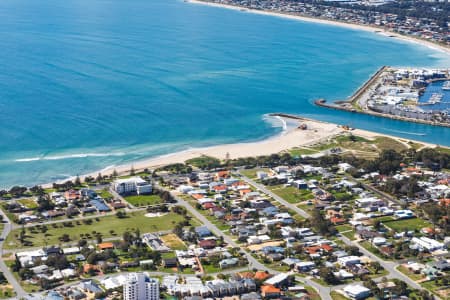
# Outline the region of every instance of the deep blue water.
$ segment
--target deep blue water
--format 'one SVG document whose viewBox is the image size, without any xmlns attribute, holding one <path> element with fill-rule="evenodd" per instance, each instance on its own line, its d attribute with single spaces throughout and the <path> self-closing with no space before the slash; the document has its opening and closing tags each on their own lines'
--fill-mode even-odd
<svg viewBox="0 0 450 300">
<path fill-rule="evenodd" d="M 407 66 L 448 66 L 449 57 L 434 50 L 372 33 L 186 3 L 176 0 L 40 0 L 2 0 L 0 6 L 0 186 L 41 183 L 92 171 L 113 165 L 199 146 L 263 139 L 276 133 L 281 129 L 264 120 L 263 115 L 272 112 L 287 112 L 375 131 L 442 144 L 450 145 L 450 129 L 427 126 L 329 110 L 315 107 L 312 103 L 315 98 L 340 99 L 348 96 L 382 65 Z"/>
</svg>

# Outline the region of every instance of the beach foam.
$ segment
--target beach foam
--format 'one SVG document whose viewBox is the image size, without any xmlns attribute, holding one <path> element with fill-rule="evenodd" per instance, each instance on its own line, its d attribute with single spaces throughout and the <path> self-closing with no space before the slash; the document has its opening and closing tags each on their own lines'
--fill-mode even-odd
<svg viewBox="0 0 450 300">
<path fill-rule="evenodd" d="M 43 160 L 55 160 L 74 159 L 78 158 L 97 157 L 103 157 L 118 156 L 122 156 L 126 155 L 126 153 L 120 152 L 116 153 L 85 153 L 73 154 L 54 156 L 45 156 L 26 158 L 15 159 L 16 162 L 27 162 Z"/>
</svg>

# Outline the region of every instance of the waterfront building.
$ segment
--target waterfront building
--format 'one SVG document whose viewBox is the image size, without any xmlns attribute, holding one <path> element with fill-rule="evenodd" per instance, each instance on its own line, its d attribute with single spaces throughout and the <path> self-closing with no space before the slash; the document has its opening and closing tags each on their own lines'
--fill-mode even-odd
<svg viewBox="0 0 450 300">
<path fill-rule="evenodd" d="M 152 184 L 144 180 L 140 177 L 136 176 L 137 177 L 133 177 L 125 179 L 118 179 L 114 181 L 113 186 L 114 189 L 117 193 L 122 194 L 126 194 L 135 193 L 139 195 L 142 194 L 150 194 L 152 191 Z"/>
<path fill-rule="evenodd" d="M 123 286 L 123 300 L 159 300 L 160 296 L 159 287 L 159 281 L 153 278 L 149 278 L 143 273 L 129 273 Z"/>
</svg>

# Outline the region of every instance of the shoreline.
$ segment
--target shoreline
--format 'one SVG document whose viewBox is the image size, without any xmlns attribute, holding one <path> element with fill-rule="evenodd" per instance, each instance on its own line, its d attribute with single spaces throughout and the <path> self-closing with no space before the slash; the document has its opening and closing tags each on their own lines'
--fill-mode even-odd
<svg viewBox="0 0 450 300">
<path fill-rule="evenodd" d="M 227 156 L 231 159 L 269 155 L 278 153 L 298 147 L 306 147 L 318 143 L 327 141 L 337 136 L 350 132 L 355 135 L 363 137 L 371 140 L 377 137 L 386 137 L 401 141 L 409 141 L 421 144 L 425 147 L 436 148 L 438 145 L 420 141 L 360 129 L 346 130 L 340 125 L 323 121 L 306 118 L 298 115 L 279 113 L 272 113 L 270 116 L 282 119 L 285 123 L 294 123 L 297 125 L 261 141 L 224 144 L 207 147 L 190 149 L 163 155 L 117 166 L 110 166 L 100 170 L 79 176 L 81 180 L 89 176 L 95 177 L 100 173 L 104 176 L 110 176 L 115 170 L 119 175 L 126 175 L 133 168 L 137 173 L 146 169 L 153 169 L 167 165 L 177 163 L 183 163 L 187 160 L 205 155 L 224 160 Z M 54 181 L 57 183 L 62 183 L 68 180 L 74 180 L 77 176 L 73 176 L 62 180 Z M 51 188 L 53 183 L 40 184 L 44 188 Z M 301 124 L 306 124 L 308 129 L 302 130 L 297 127 Z"/>
<path fill-rule="evenodd" d="M 237 10 L 239 11 L 284 18 L 313 23 L 342 27 L 355 30 L 360 30 L 377 34 L 388 38 L 392 37 L 397 39 L 429 48 L 450 55 L 450 48 L 430 41 L 409 36 L 386 30 L 386 28 L 352 23 L 327 19 L 319 18 L 292 13 L 270 10 L 263 10 L 253 9 L 242 6 L 212 2 L 207 0 L 185 0 L 186 3 L 198 4 L 228 9 Z"/>
<path fill-rule="evenodd" d="M 137 172 L 142 171 L 146 168 L 156 168 L 175 163 L 183 163 L 187 160 L 204 155 L 215 157 L 222 160 L 226 158 L 228 153 L 230 159 L 274 154 L 286 150 L 299 146 L 303 146 L 315 143 L 321 140 L 329 138 L 330 134 L 335 135 L 342 133 L 343 130 L 338 128 L 337 124 L 307 119 L 303 122 L 298 119 L 286 118 L 278 114 L 269 114 L 267 115 L 282 122 L 282 131 L 265 139 L 249 142 L 222 144 L 204 147 L 193 148 L 133 162 L 114 166 L 109 166 L 99 170 L 78 176 L 83 180 L 86 177 L 91 176 L 95 177 L 100 173 L 103 175 L 111 175 L 115 170 L 120 175 L 127 173 L 133 168 Z M 308 130 L 301 130 L 296 127 L 301 123 L 307 123 Z M 66 181 L 75 179 L 76 175 L 64 179 L 54 181 L 58 184 Z M 42 187 L 47 188 L 52 186 L 53 182 L 41 184 Z M 296 122 L 294 126 L 289 124 Z"/>
</svg>

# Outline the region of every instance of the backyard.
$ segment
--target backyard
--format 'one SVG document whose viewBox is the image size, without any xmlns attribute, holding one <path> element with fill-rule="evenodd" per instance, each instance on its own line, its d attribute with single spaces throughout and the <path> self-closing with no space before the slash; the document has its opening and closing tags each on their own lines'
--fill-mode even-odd
<svg viewBox="0 0 450 300">
<path fill-rule="evenodd" d="M 256 178 L 257 174 L 257 172 L 261 171 L 266 172 L 270 171 L 269 170 L 268 168 L 255 168 L 251 169 L 244 169 L 240 170 L 240 173 L 243 175 L 252 179 Z"/>
<path fill-rule="evenodd" d="M 37 202 L 35 200 L 31 199 L 21 199 L 16 201 L 21 204 L 27 208 L 30 209 L 36 209 L 38 206 Z"/>
<path fill-rule="evenodd" d="M 275 185 L 277 186 L 270 186 L 268 187 L 271 191 L 285 200 L 290 203 L 295 204 L 304 201 L 308 200 L 313 199 L 313 196 L 310 190 L 304 190 L 293 187 L 284 187 L 280 185 Z"/>
<path fill-rule="evenodd" d="M 173 250 L 186 250 L 186 246 L 184 242 L 176 235 L 171 233 L 171 234 L 164 235 L 160 237 L 164 244 Z"/>
<path fill-rule="evenodd" d="M 423 228 L 428 227 L 432 227 L 432 224 L 427 221 L 424 220 L 419 218 L 415 218 L 396 220 L 392 218 L 387 218 L 382 221 L 384 225 L 397 232 L 414 230 L 415 231 L 419 231 Z"/>
<path fill-rule="evenodd" d="M 352 226 L 348 225 L 339 225 L 335 227 L 339 232 L 342 235 L 350 239 L 351 240 L 355 240 L 355 231 Z"/>
</svg>

